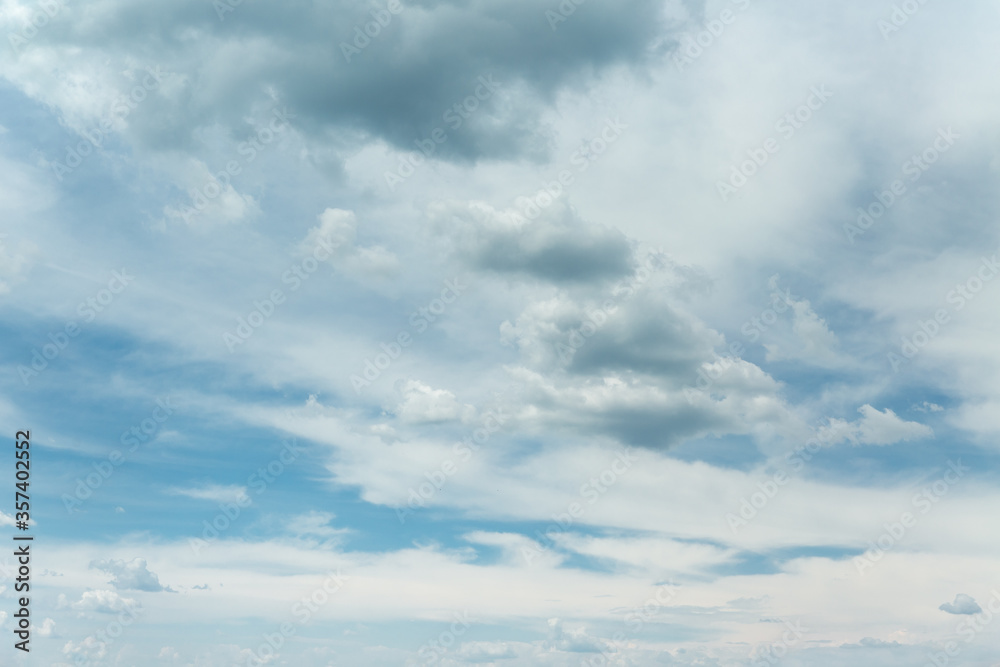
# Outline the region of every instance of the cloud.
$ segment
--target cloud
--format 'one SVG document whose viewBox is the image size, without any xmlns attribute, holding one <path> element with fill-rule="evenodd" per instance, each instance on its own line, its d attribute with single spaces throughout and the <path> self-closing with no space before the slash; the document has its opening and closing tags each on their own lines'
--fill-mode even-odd
<svg viewBox="0 0 1000 667">
<path fill-rule="evenodd" d="M 791 331 L 783 334 L 780 328 L 770 330 L 770 335 L 777 338 L 778 342 L 764 343 L 767 361 L 796 361 L 816 366 L 827 367 L 846 364 L 848 359 L 838 352 L 839 342 L 836 335 L 830 331 L 827 322 L 814 311 L 809 300 L 792 297 L 787 288 L 783 293 L 778 285 L 778 276 L 773 276 L 769 282 L 769 287 L 775 291 L 774 296 L 791 308 Z"/>
<path fill-rule="evenodd" d="M 177 495 L 199 500 L 204 500 L 216 503 L 233 503 L 241 501 L 245 502 L 247 495 L 245 486 L 233 485 L 206 484 L 200 487 L 185 488 L 179 487 L 170 487 L 166 492 L 171 495 Z"/>
<path fill-rule="evenodd" d="M 107 643 L 99 640 L 93 636 L 89 636 L 80 642 L 69 641 L 62 649 L 63 653 L 70 659 L 77 662 L 85 662 L 101 660 L 107 656 Z"/>
<path fill-rule="evenodd" d="M 341 528 L 335 528 L 329 525 L 335 517 L 334 513 L 314 511 L 293 516 L 287 519 L 285 530 L 290 534 L 300 537 L 310 537 L 331 538 L 344 535 L 349 530 Z"/>
<path fill-rule="evenodd" d="M 402 383 L 400 390 L 404 397 L 402 402 L 398 405 L 395 411 L 398 418 L 407 423 L 416 424 L 438 423 L 451 421 L 470 422 L 475 418 L 476 410 L 473 406 L 460 404 L 452 392 L 441 389 L 434 389 L 416 380 L 410 380 Z"/>
<path fill-rule="evenodd" d="M 399 261 L 394 253 L 379 245 L 363 247 L 355 244 L 357 236 L 357 217 L 353 211 L 331 208 L 327 208 L 319 217 L 319 225 L 312 227 L 298 247 L 303 255 L 312 255 L 319 249 L 323 249 L 333 254 L 332 267 L 349 275 L 364 279 L 383 279 L 395 277 L 400 269 Z"/>
<path fill-rule="evenodd" d="M 493 661 L 517 658 L 518 654 L 510 643 L 504 642 L 473 641 L 463 643 L 459 648 L 457 658 L 463 662 L 475 664 L 480 663 L 488 663 Z"/>
<path fill-rule="evenodd" d="M 129 561 L 110 559 L 99 560 L 91 562 L 90 567 L 112 575 L 113 579 L 109 582 L 118 590 L 137 590 L 151 592 L 158 592 L 163 591 L 174 592 L 168 587 L 163 587 L 160 583 L 157 575 L 148 570 L 146 560 L 141 558 L 135 558 Z"/>
<path fill-rule="evenodd" d="M 605 640 L 587 634 L 586 628 L 580 627 L 570 630 L 566 629 L 563 621 L 557 617 L 548 620 L 549 632 L 546 644 L 557 650 L 575 653 L 597 653 L 609 650 L 610 646 Z"/>
<path fill-rule="evenodd" d="M 436 154 L 451 160 L 537 156 L 547 148 L 544 108 L 561 89 L 579 89 L 595 75 L 621 65 L 643 68 L 664 38 L 664 7 L 654 0 L 591 0 L 554 30 L 534 0 L 486 0 L 474 3 L 409 3 L 360 54 L 347 58 L 343 46 L 357 39 L 354 29 L 372 21 L 369 5 L 355 2 L 299 3 L 278 8 L 244 3 L 222 16 L 194 0 L 158 7 L 142 7 L 126 0 L 107 0 L 62 10 L 55 22 L 32 39 L 29 53 L 5 60 L 0 73 L 43 103 L 59 108 L 74 127 L 94 126 L 116 98 L 127 96 L 135 84 L 103 72 L 105 61 L 117 61 L 141 80 L 144 66 L 159 66 L 172 74 L 123 125 L 134 143 L 162 151 L 195 149 L 200 134 L 223 127 L 236 137 L 245 133 L 245 110 L 277 97 L 296 111 L 298 128 L 314 142 L 348 150 L 363 141 L 381 140 L 399 150 L 414 151 L 414 141 L 426 137 L 437 127 L 448 131 L 448 139 Z M 483 102 L 482 107 L 463 119 L 453 108 L 475 94 L 482 77 L 489 77 L 500 90 Z M 57 90 L 46 63 L 59 60 L 67 78 L 78 83 L 69 90 Z M 184 35 L 202 35 L 194 46 Z"/>
<path fill-rule="evenodd" d="M 970 615 L 982 612 L 980 605 L 970 596 L 963 594 L 957 594 L 953 602 L 940 605 L 939 609 L 947 613 L 955 615 Z"/>
<path fill-rule="evenodd" d="M 58 636 L 55 631 L 56 623 L 50 618 L 45 618 L 41 626 L 32 626 L 37 634 L 42 637 L 51 637 Z"/>
<path fill-rule="evenodd" d="M 557 283 L 580 283 L 620 278 L 632 272 L 632 250 L 627 238 L 620 231 L 584 221 L 563 203 L 558 202 L 546 209 L 534 220 L 526 218 L 515 210 L 497 210 L 484 202 L 437 202 L 429 208 L 428 215 L 433 225 L 450 241 L 454 255 L 474 270 L 510 274 Z"/>
<path fill-rule="evenodd" d="M 890 445 L 895 443 L 928 438 L 934 435 L 933 429 L 925 425 L 900 419 L 892 410 L 887 408 L 881 412 L 867 404 L 857 409 L 862 415 L 861 419 L 851 423 L 837 419 L 831 419 L 827 425 L 819 429 L 821 440 L 833 444 L 847 440 L 854 445 Z"/>
<path fill-rule="evenodd" d="M 76 602 L 68 604 L 69 608 L 79 611 L 91 611 L 110 614 L 141 606 L 135 599 L 126 598 L 111 590 L 95 590 L 84 592 L 80 600 Z"/>
</svg>

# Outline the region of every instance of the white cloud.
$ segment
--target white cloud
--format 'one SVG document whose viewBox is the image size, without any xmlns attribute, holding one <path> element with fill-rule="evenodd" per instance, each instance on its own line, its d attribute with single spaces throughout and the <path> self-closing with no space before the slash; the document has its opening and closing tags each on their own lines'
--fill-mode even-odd
<svg viewBox="0 0 1000 667">
<path fill-rule="evenodd" d="M 825 426 L 819 429 L 822 440 L 832 444 L 848 440 L 855 445 L 889 445 L 897 443 L 929 438 L 935 435 L 930 427 L 919 423 L 901 420 L 892 410 L 887 408 L 881 412 L 870 405 L 866 404 L 857 410 L 863 417 L 855 422 L 833 419 Z"/>
<path fill-rule="evenodd" d="M 172 487 L 166 490 L 169 495 L 178 495 L 194 499 L 210 501 L 214 503 L 229 503 L 244 502 L 247 498 L 246 487 L 238 485 L 228 485 L 208 484 L 203 486 L 190 488 Z"/>
<path fill-rule="evenodd" d="M 476 410 L 473 406 L 459 403 L 454 394 L 447 390 L 433 388 L 416 380 L 409 380 L 402 384 L 400 390 L 404 398 L 395 411 L 399 419 L 407 423 L 431 423 L 455 421 L 469 423 L 475 418 Z"/>
<path fill-rule="evenodd" d="M 92 611 L 110 614 L 141 606 L 135 599 L 123 597 L 111 590 L 95 590 L 91 591 L 85 591 L 79 601 L 69 604 L 70 608 L 79 611 Z"/>
</svg>

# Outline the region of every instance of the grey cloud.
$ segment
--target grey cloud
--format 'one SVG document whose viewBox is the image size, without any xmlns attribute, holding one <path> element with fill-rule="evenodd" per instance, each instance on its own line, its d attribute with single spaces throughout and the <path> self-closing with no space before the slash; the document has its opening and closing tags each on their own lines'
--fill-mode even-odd
<svg viewBox="0 0 1000 667">
<path fill-rule="evenodd" d="M 557 202 L 534 220 L 527 219 L 511 210 L 499 211 L 486 204 L 474 202 L 442 202 L 429 206 L 428 214 L 433 226 L 451 242 L 454 255 L 475 270 L 512 274 L 518 274 L 556 283 L 579 283 L 620 278 L 632 271 L 632 250 L 627 238 L 620 231 L 582 220 L 569 209 Z"/>
<path fill-rule="evenodd" d="M 436 151 L 438 157 L 461 160 L 545 155 L 549 133 L 539 125 L 541 110 L 564 88 L 582 85 L 609 67 L 622 64 L 643 67 L 664 31 L 663 5 L 653 0 L 588 0 L 553 31 L 544 13 L 560 3 L 530 0 L 402 1 L 403 8 L 348 62 L 341 45 L 355 40 L 355 28 L 373 21 L 371 10 L 385 3 L 336 2 L 242 3 L 219 18 L 211 3 L 191 0 L 167 3 L 148 3 L 131 0 L 104 0 L 69 8 L 33 41 L 30 48 L 82 48 L 76 62 L 81 74 L 101 69 L 109 56 L 127 53 L 129 61 L 157 64 L 178 76 L 174 90 L 130 119 L 139 140 L 163 150 L 195 145 L 195 129 L 220 125 L 231 129 L 234 141 L 245 139 L 247 110 L 278 100 L 298 113 L 297 128 L 314 138 L 332 141 L 331 129 L 341 142 L 377 138 L 404 150 L 415 150 L 414 142 L 441 126 L 449 137 Z M 492 76 L 501 87 L 455 129 L 444 120 L 445 112 L 474 93 L 482 77 Z"/>
<path fill-rule="evenodd" d="M 113 578 L 110 583 L 118 590 L 137 590 L 151 592 L 158 592 L 162 591 L 173 592 L 169 587 L 162 586 L 157 575 L 149 570 L 145 559 L 136 558 L 130 561 L 111 559 L 105 559 L 92 562 L 89 567 L 111 574 Z"/>
<path fill-rule="evenodd" d="M 701 364 L 714 359 L 714 349 L 724 343 L 722 336 L 678 309 L 670 295 L 684 279 L 662 264 L 652 272 L 642 268 L 634 275 L 583 301 L 564 295 L 530 304 L 514 323 L 506 322 L 501 327 L 502 337 L 519 348 L 526 359 L 536 367 L 562 368 L 573 374 L 592 375 L 613 372 L 655 375 L 674 386 L 693 383 Z"/>
<path fill-rule="evenodd" d="M 939 609 L 947 613 L 957 615 L 970 615 L 982 612 L 982 608 L 971 596 L 964 594 L 957 594 L 953 602 L 940 605 Z"/>
</svg>

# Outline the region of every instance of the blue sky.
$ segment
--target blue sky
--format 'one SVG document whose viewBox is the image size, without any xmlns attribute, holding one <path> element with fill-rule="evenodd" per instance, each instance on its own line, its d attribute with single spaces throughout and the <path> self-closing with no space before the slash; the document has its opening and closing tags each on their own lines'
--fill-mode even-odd
<svg viewBox="0 0 1000 667">
<path fill-rule="evenodd" d="M 1000 98 L 994 85 L 999 13 L 992 3 L 714 1 L 350 0 L 310 2 L 0 0 L 0 343 L 0 423 L 32 434 L 32 655 L 0 648 L 2 665 L 535 665 L 799 666 L 964 664 L 997 667 L 1000 582 L 996 576 L 1000 409 L 998 191 Z M 11 555 L 0 557 L 0 626 L 13 630 Z M 2 506 L 0 532 L 14 534 L 13 506 Z M 0 468 L 13 482 L 13 455 Z"/>
</svg>

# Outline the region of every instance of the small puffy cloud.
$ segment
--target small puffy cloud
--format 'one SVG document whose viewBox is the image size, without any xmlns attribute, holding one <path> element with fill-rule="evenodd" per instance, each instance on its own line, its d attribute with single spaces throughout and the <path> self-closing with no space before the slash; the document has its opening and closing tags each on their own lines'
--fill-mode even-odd
<svg viewBox="0 0 1000 667">
<path fill-rule="evenodd" d="M 455 421 L 468 422 L 475 417 L 476 411 L 473 406 L 459 403 L 455 396 L 452 392 L 441 389 L 435 389 L 416 380 L 411 380 L 404 383 L 400 389 L 404 397 L 402 401 L 396 409 L 396 414 L 402 421 L 410 423 L 434 423 Z"/>
<path fill-rule="evenodd" d="M 940 605 L 939 609 L 947 613 L 957 615 L 970 615 L 982 612 L 982 608 L 971 596 L 964 594 L 957 594 L 953 602 Z"/>
<path fill-rule="evenodd" d="M 943 406 L 930 402 L 925 401 L 921 404 L 912 406 L 911 410 L 913 410 L 925 413 L 929 413 L 940 412 L 944 410 Z"/>
<path fill-rule="evenodd" d="M 327 208 L 319 217 L 320 224 L 310 230 L 301 244 L 301 250 L 304 254 L 311 253 L 318 248 L 330 250 L 339 255 L 344 254 L 352 248 L 356 237 L 357 218 L 353 211 L 331 208 Z"/>
<path fill-rule="evenodd" d="M 210 501 L 214 503 L 231 503 L 239 501 L 244 501 L 247 497 L 245 486 L 208 484 L 200 487 L 190 488 L 186 488 L 172 487 L 166 491 L 171 495 L 179 495 L 194 499 Z"/>
<path fill-rule="evenodd" d="M 80 600 L 68 605 L 64 596 L 60 596 L 59 602 L 60 606 L 65 606 L 78 611 L 92 611 L 102 613 L 116 613 L 139 606 L 135 599 L 126 598 L 111 590 L 95 590 L 84 592 Z"/>
<path fill-rule="evenodd" d="M 172 661 L 176 661 L 180 659 L 180 654 L 174 647 L 166 646 L 162 647 L 157 656 L 158 659 Z"/>
<path fill-rule="evenodd" d="M 300 246 L 300 253 L 325 261 L 325 258 L 334 257 L 336 269 L 352 277 L 382 279 L 392 278 L 399 273 L 400 264 L 395 254 L 381 246 L 355 246 L 357 234 L 357 217 L 353 211 L 331 208 L 327 208 L 319 217 L 319 225 L 310 229 Z"/>
<path fill-rule="evenodd" d="M 496 642 L 476 641 L 463 643 L 457 652 L 457 656 L 462 662 L 475 664 L 480 663 L 490 663 L 497 660 L 513 659 L 519 657 L 511 645 L 506 642 Z"/>
<path fill-rule="evenodd" d="M 55 622 L 50 618 L 45 618 L 41 626 L 32 626 L 37 635 L 43 637 L 50 637 L 55 636 Z"/>
<path fill-rule="evenodd" d="M 107 644 L 99 640 L 93 636 L 89 636 L 77 644 L 71 640 L 63 647 L 62 651 L 72 662 L 76 663 L 101 660 L 107 656 Z"/>
<path fill-rule="evenodd" d="M 601 639 L 589 635 L 583 627 L 572 630 L 566 630 L 561 619 L 553 618 L 548 621 L 549 630 L 547 642 L 548 646 L 557 650 L 575 653 L 600 653 L 608 650 L 608 643 Z"/>
<path fill-rule="evenodd" d="M 113 579 L 109 582 L 118 590 L 137 590 L 150 592 L 173 591 L 168 587 L 162 586 L 157 575 L 148 569 L 146 560 L 142 558 L 136 558 L 130 561 L 107 559 L 90 562 L 90 567 L 112 575 Z"/>
<path fill-rule="evenodd" d="M 903 441 L 908 441 L 932 437 L 934 433 L 930 427 L 920 423 L 902 420 L 892 410 L 887 408 L 882 412 L 866 403 L 857 411 L 863 415 L 861 419 L 854 422 L 846 422 L 845 420 L 833 419 L 825 426 L 819 429 L 819 439 L 832 445 L 846 440 L 855 445 L 888 445 Z"/>
</svg>

